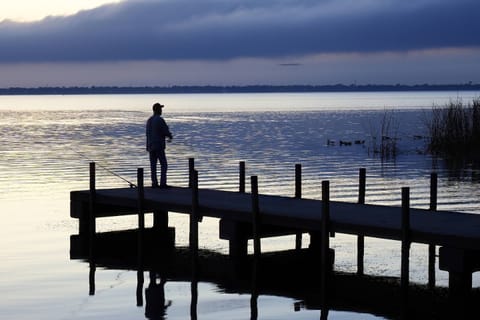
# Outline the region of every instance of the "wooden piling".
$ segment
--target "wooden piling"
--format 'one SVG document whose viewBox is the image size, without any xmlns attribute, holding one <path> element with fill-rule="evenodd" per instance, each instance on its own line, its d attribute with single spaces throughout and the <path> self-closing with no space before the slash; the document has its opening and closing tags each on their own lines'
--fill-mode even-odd
<svg viewBox="0 0 480 320">
<path fill-rule="evenodd" d="M 260 215 L 258 189 L 258 176 L 251 176 L 251 184 L 252 206 L 252 229 L 253 233 L 254 253 L 254 258 L 258 258 L 261 254 L 260 230 Z"/>
<path fill-rule="evenodd" d="M 154 210 L 153 213 L 153 228 L 159 232 L 163 234 L 167 232 L 168 228 L 168 222 L 169 218 L 168 215 L 168 211 L 164 210 Z"/>
<path fill-rule="evenodd" d="M 89 209 L 88 224 L 89 254 L 89 266 L 90 270 L 89 275 L 89 295 L 95 295 L 95 275 L 96 267 L 94 257 L 94 252 L 96 228 L 95 212 L 96 190 L 96 173 L 95 162 L 90 162 L 89 167 Z M 86 225 L 83 223 L 84 227 Z"/>
<path fill-rule="evenodd" d="M 302 195 L 302 169 L 301 164 L 296 164 L 295 167 L 295 198 L 301 199 Z M 296 250 L 300 250 L 302 247 L 302 231 L 301 233 L 300 231 L 296 233 L 295 246 Z"/>
<path fill-rule="evenodd" d="M 192 194 L 192 206 L 190 218 L 190 247 L 192 262 L 191 296 L 190 315 L 192 320 L 197 320 L 198 289 L 198 246 L 199 248 L 198 239 L 199 206 L 198 185 L 198 171 L 193 168 L 193 158 L 191 158 L 191 172 Z"/>
<path fill-rule="evenodd" d="M 409 276 L 409 264 L 410 236 L 410 187 L 402 187 L 402 198 L 401 235 L 401 292 L 403 305 L 402 312 L 406 312 L 408 308 L 408 298 Z"/>
<path fill-rule="evenodd" d="M 357 238 L 357 275 L 364 275 L 364 235 L 358 235 Z M 365 204 L 366 182 L 366 168 L 359 168 L 359 185 L 358 204 Z"/>
<path fill-rule="evenodd" d="M 189 241 L 190 249 L 195 263 L 198 253 L 198 223 L 199 209 L 198 186 L 198 171 L 193 169 L 192 176 L 192 207 L 190 217 L 190 232 Z"/>
<path fill-rule="evenodd" d="M 190 232 L 189 239 L 190 251 L 192 255 L 192 262 L 195 268 L 196 264 L 198 255 L 198 212 L 199 208 L 198 199 L 198 171 L 193 169 L 192 176 L 192 209 L 190 215 Z"/>
<path fill-rule="evenodd" d="M 329 249 L 330 214 L 330 200 L 329 181 L 322 181 L 322 207 L 321 230 L 321 295 L 321 304 L 322 308 L 327 307 L 328 281 L 330 274 L 330 261 L 329 254 L 330 248 Z"/>
<path fill-rule="evenodd" d="M 259 263 L 261 252 L 260 227 L 260 216 L 258 188 L 258 176 L 252 176 L 251 179 L 252 212 L 252 223 L 253 239 L 254 249 L 252 267 L 252 293 L 250 301 L 251 311 L 251 319 L 256 320 L 258 317 L 258 306 L 257 302 L 258 296 L 258 285 Z"/>
<path fill-rule="evenodd" d="M 137 168 L 137 183 L 138 205 L 138 223 L 137 246 L 137 261 L 138 265 L 137 278 L 137 306 L 143 306 L 143 296 L 142 291 L 138 292 L 138 290 L 143 290 L 144 276 L 143 270 L 144 268 L 144 259 L 143 254 L 144 238 L 145 224 L 144 201 L 144 172 L 143 168 Z M 141 284 L 141 289 L 138 288 Z"/>
<path fill-rule="evenodd" d="M 436 278 L 435 272 L 436 258 L 436 246 L 433 244 L 429 244 L 428 249 L 429 254 L 428 261 L 428 286 L 431 290 L 435 288 Z M 437 173 L 431 173 L 430 180 L 430 205 L 429 210 L 433 211 L 437 211 L 437 198 L 438 182 L 438 178 Z"/>
<path fill-rule="evenodd" d="M 190 312 L 191 319 L 197 319 L 198 290 L 198 237 L 199 207 L 198 184 L 198 171 L 191 166 L 191 170 L 192 196 L 192 205 L 190 217 L 190 226 L 189 243 L 191 255 L 192 265 L 191 295 L 191 299 Z M 190 163 L 193 165 L 193 157 Z"/>
<path fill-rule="evenodd" d="M 194 157 L 193 159 L 192 157 L 188 159 L 189 165 L 189 188 L 192 188 L 193 184 L 193 173 L 195 169 L 194 162 Z"/>
<path fill-rule="evenodd" d="M 245 193 L 245 163 L 244 161 L 240 161 L 239 164 L 239 192 L 241 193 Z"/>
<path fill-rule="evenodd" d="M 295 167 L 295 198 L 301 198 L 302 196 L 302 168 L 301 164 L 296 164 Z"/>
<path fill-rule="evenodd" d="M 143 231 L 145 227 L 145 223 L 144 202 L 144 172 L 143 168 L 138 168 L 137 171 L 137 183 L 138 205 L 138 228 Z"/>
<path fill-rule="evenodd" d="M 94 256 L 94 240 L 96 232 L 95 204 L 96 200 L 96 173 L 95 162 L 90 162 L 89 168 L 90 170 L 89 174 L 90 179 L 89 184 L 89 214 L 88 221 L 89 243 L 89 250 L 90 260 L 92 260 Z"/>
<path fill-rule="evenodd" d="M 145 224 L 144 201 L 144 172 L 143 168 L 137 168 L 137 183 L 138 205 L 138 237 L 137 244 L 138 246 L 137 251 L 138 259 L 137 282 L 137 306 L 143 306 L 143 295 L 144 273 L 144 260 L 143 256 L 144 234 Z"/>
</svg>

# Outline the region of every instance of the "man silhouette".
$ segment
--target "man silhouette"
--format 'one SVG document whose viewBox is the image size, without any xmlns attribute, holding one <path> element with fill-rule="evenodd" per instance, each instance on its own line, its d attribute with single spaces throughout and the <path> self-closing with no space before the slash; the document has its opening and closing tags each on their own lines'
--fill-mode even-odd
<svg viewBox="0 0 480 320">
<path fill-rule="evenodd" d="M 146 149 L 149 153 L 151 174 L 152 188 L 170 188 L 167 184 L 167 172 L 168 166 L 165 151 L 166 144 L 164 139 L 168 138 L 171 141 L 172 135 L 168 126 L 162 116 L 161 117 L 164 105 L 156 102 L 153 106 L 153 115 L 147 120 L 146 127 Z M 161 168 L 160 184 L 158 184 L 157 175 L 157 162 L 160 162 Z"/>
</svg>

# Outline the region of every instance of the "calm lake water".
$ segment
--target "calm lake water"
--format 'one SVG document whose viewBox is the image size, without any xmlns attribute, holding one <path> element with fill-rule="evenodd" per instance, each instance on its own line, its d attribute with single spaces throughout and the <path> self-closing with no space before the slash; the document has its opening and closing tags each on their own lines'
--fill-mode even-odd
<svg viewBox="0 0 480 320">
<path fill-rule="evenodd" d="M 314 93 L 138 95 L 32 96 L 0 96 L 0 209 L 2 238 L 0 253 L 0 292 L 0 319 L 145 319 L 145 309 L 135 305 L 136 272 L 103 269 L 96 272 L 96 295 L 88 296 L 88 264 L 69 258 L 69 236 L 78 232 L 78 222 L 70 217 L 69 191 L 88 189 L 88 163 L 95 160 L 99 166 L 97 187 L 127 186 L 126 180 L 135 182 L 137 167 L 146 168 L 146 178 L 150 172 L 144 144 L 144 125 L 154 102 L 158 101 L 166 105 L 164 116 L 175 137 L 167 149 L 169 164 L 169 185 L 187 186 L 188 158 L 194 156 L 201 187 L 237 190 L 238 162 L 246 161 L 247 175 L 258 175 L 260 193 L 294 195 L 294 167 L 297 162 L 303 165 L 303 197 L 321 199 L 321 181 L 330 179 L 331 199 L 355 202 L 357 197 L 358 169 L 364 167 L 367 171 L 367 203 L 400 205 L 401 186 L 411 187 L 411 205 L 427 209 L 429 200 L 429 175 L 433 170 L 439 173 L 439 197 L 438 209 L 480 213 L 479 167 L 468 165 L 459 169 L 451 168 L 443 161 L 424 154 L 426 130 L 425 121 L 433 105 L 443 105 L 451 100 L 462 99 L 465 103 L 480 96 L 480 92 L 387 92 L 382 93 Z M 250 319 L 250 295 L 221 292 L 213 283 L 199 283 L 198 319 Z M 365 251 L 365 272 L 372 275 L 400 276 L 400 243 L 367 237 Z M 259 319 L 319 319 L 319 310 L 294 310 L 295 299 L 265 295 L 258 298 Z M 190 319 L 190 284 L 186 282 L 166 282 L 165 297 L 172 302 L 166 312 L 166 319 Z M 330 243 L 336 252 L 335 271 L 356 272 L 356 237 L 338 234 Z M 374 137 L 378 137 L 385 114 L 392 120 L 390 134 L 398 138 L 399 154 L 393 159 L 383 161 L 374 154 Z M 206 219 L 200 225 L 200 247 L 227 253 L 228 243 L 218 239 L 218 220 Z M 411 282 L 427 283 L 427 246 L 413 244 L 411 252 Z M 98 219 L 98 231 L 128 229 L 137 227 L 136 217 Z M 188 219 L 171 215 L 170 226 L 177 228 L 176 245 L 188 244 Z M 294 240 L 291 236 L 262 241 L 262 249 L 269 251 L 294 248 Z M 376 319 L 375 315 L 360 314 L 331 310 L 328 319 Z M 437 269 L 437 285 L 448 285 L 448 274 Z M 364 144 L 338 145 L 340 141 L 364 140 Z M 474 287 L 480 286 L 480 279 L 474 273 Z M 328 140 L 334 140 L 336 145 L 327 145 Z"/>
</svg>

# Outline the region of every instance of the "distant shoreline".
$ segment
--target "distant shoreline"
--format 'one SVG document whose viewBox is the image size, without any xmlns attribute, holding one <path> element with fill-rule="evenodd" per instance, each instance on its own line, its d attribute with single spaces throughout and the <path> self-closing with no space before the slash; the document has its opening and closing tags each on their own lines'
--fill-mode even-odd
<svg viewBox="0 0 480 320">
<path fill-rule="evenodd" d="M 480 84 L 457 84 L 435 85 L 428 84 L 414 85 L 345 85 L 341 84 L 329 85 L 287 85 L 283 86 L 265 85 L 233 86 L 172 86 L 164 87 L 156 86 L 134 87 L 102 86 L 80 87 L 47 87 L 25 88 L 20 87 L 0 88 L 0 95 L 71 95 L 94 94 L 152 94 L 159 93 L 164 94 L 175 93 L 179 94 L 198 93 L 291 93 L 314 92 L 380 92 L 425 91 L 480 91 Z"/>
</svg>

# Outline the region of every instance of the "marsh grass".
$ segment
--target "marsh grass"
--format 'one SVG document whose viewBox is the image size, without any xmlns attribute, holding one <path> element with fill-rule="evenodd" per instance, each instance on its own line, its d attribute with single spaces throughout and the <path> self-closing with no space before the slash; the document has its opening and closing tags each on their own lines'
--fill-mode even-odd
<svg viewBox="0 0 480 320">
<path fill-rule="evenodd" d="M 432 110 L 432 116 L 427 122 L 430 138 L 428 149 L 431 154 L 444 156 L 449 158 L 470 157 L 478 157 L 480 153 L 480 98 L 475 98 L 471 103 L 465 104 L 459 99 L 450 102 L 446 105 L 442 107 L 434 106 Z"/>
<path fill-rule="evenodd" d="M 393 110 L 385 110 L 380 121 L 370 125 L 371 146 L 369 151 L 378 156 L 383 160 L 393 159 L 397 156 L 398 150 L 397 142 L 399 138 L 398 137 L 398 124 L 395 119 Z"/>
</svg>

